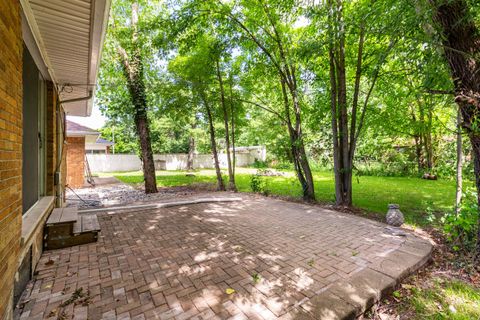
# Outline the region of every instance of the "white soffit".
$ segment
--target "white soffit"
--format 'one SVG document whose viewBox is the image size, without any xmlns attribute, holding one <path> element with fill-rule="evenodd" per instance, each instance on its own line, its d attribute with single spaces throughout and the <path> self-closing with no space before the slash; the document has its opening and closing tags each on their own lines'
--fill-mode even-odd
<svg viewBox="0 0 480 320">
<path fill-rule="evenodd" d="M 108 20 L 108 14 L 110 6 L 110 0 L 21 0 L 25 15 L 46 66 L 51 77 L 58 87 L 61 101 L 89 97 L 89 92 L 95 90 L 96 81 L 105 31 Z M 93 98 L 86 100 L 66 103 L 62 104 L 67 114 L 78 116 L 89 116 L 92 110 Z"/>
</svg>

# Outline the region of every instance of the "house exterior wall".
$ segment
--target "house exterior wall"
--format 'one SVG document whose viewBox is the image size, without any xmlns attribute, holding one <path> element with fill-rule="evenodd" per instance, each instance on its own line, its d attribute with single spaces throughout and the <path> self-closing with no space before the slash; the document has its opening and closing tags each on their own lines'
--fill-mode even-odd
<svg viewBox="0 0 480 320">
<path fill-rule="evenodd" d="M 76 188 L 82 187 L 84 184 L 84 177 L 85 155 L 85 137 L 67 137 L 67 184 L 69 187 Z"/>
<path fill-rule="evenodd" d="M 57 163 L 57 116 L 58 118 L 57 111 L 60 108 L 57 108 L 57 95 L 53 83 L 49 81 L 47 84 L 47 99 L 46 132 L 46 141 L 47 145 L 46 154 L 47 161 L 46 162 L 47 169 L 46 170 L 47 177 L 46 178 L 46 195 L 50 196 L 55 195 L 55 174 Z"/>
<path fill-rule="evenodd" d="M 19 0 L 1 0 L 0 5 L 0 133 L 0 319 L 9 319 L 12 315 L 12 301 L 14 278 L 17 267 L 20 248 L 20 240 L 22 221 L 22 180 L 21 176 L 22 160 L 22 55 L 23 50 L 20 7 Z"/>
<path fill-rule="evenodd" d="M 55 178 L 55 171 L 61 170 L 57 168 L 58 164 L 60 150 L 59 145 L 63 144 L 63 140 L 62 136 L 57 128 L 61 128 L 64 120 L 63 114 L 63 110 L 58 104 L 58 95 L 52 82 L 46 81 L 45 85 L 46 89 L 46 94 L 45 98 L 46 108 L 45 121 L 46 119 L 45 144 L 45 191 L 44 195 L 39 197 L 38 201 L 22 216 L 22 227 L 20 253 L 18 257 L 17 269 L 14 279 L 14 297 L 13 301 L 15 304 L 23 291 L 28 281 L 32 276 L 43 251 L 44 225 L 54 207 L 55 203 L 62 205 L 64 201 L 59 201 L 55 202 L 55 198 L 62 197 L 64 188 L 64 183 L 58 187 Z"/>
</svg>

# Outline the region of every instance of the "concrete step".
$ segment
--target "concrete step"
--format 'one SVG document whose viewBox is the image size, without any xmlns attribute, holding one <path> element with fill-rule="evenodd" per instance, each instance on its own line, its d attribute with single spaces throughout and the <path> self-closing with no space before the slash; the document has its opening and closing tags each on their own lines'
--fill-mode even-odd
<svg viewBox="0 0 480 320">
<path fill-rule="evenodd" d="M 96 232 L 100 231 L 100 227 L 97 216 L 96 214 L 79 214 L 78 217 L 77 221 L 74 223 L 73 228 L 73 234 L 78 234 L 88 232 Z"/>
<path fill-rule="evenodd" d="M 44 246 L 46 250 L 51 249 L 58 249 L 78 245 L 85 244 L 97 241 L 100 228 L 96 214 L 79 214 L 77 208 L 71 207 L 73 208 L 60 208 L 54 209 L 45 226 L 45 237 Z"/>
</svg>

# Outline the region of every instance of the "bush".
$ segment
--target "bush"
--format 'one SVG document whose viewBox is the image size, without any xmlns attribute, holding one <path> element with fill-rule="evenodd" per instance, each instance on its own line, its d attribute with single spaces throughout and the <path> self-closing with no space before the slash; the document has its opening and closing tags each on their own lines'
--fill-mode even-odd
<svg viewBox="0 0 480 320">
<path fill-rule="evenodd" d="M 255 159 L 253 165 L 252 163 L 253 168 L 258 168 L 256 169 L 263 168 L 268 168 L 268 165 L 266 161 L 262 161 L 257 159 Z"/>
<path fill-rule="evenodd" d="M 416 164 L 411 162 L 405 161 L 397 161 L 393 162 L 381 163 L 380 162 L 360 163 L 356 164 L 354 169 L 357 176 L 371 176 L 396 177 L 415 176 L 419 176 L 415 166 Z"/>
<path fill-rule="evenodd" d="M 475 248 L 477 229 L 477 218 L 478 214 L 477 195 L 474 189 L 469 189 L 464 195 L 460 210 L 458 214 L 453 210 L 445 214 L 442 221 L 444 225 L 443 228 L 448 240 L 456 251 L 461 250 L 472 252 Z"/>
<path fill-rule="evenodd" d="M 266 171 L 264 170 L 257 170 L 257 173 L 251 176 L 250 181 L 250 186 L 253 192 L 257 193 L 261 193 L 265 195 L 267 195 L 271 192 L 267 189 L 267 184 L 266 177 L 262 174 Z"/>
</svg>

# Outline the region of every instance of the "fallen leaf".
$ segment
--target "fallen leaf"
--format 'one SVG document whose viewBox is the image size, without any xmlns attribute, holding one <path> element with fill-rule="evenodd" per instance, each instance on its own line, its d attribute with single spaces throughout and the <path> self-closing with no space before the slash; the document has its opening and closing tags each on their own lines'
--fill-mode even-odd
<svg viewBox="0 0 480 320">
<path fill-rule="evenodd" d="M 235 291 L 235 290 L 231 288 L 227 288 L 225 292 L 226 292 L 226 294 L 230 295 L 236 292 Z"/>
<path fill-rule="evenodd" d="M 409 284 L 402 284 L 402 286 L 401 284 L 402 288 L 409 290 L 414 288 L 414 286 Z"/>
</svg>

